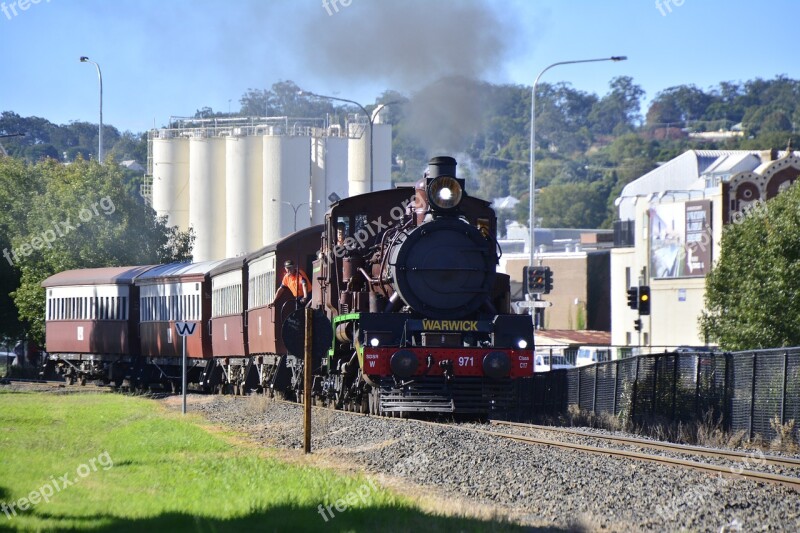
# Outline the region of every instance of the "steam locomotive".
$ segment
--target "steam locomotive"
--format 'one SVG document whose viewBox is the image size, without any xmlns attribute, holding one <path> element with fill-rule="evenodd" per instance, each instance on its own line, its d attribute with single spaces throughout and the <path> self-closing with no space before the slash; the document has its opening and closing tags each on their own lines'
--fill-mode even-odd
<svg viewBox="0 0 800 533">
<path fill-rule="evenodd" d="M 330 328 L 328 352 L 312 359 L 314 400 L 344 409 L 378 414 L 445 413 L 480 415 L 507 409 L 515 402 L 515 385 L 533 375 L 533 327 L 530 316 L 511 314 L 509 276 L 495 272 L 500 252 L 496 240 L 496 217 L 488 202 L 466 195 L 464 180 L 456 177 L 456 161 L 450 157 L 433 157 L 424 176 L 415 186 L 375 192 L 340 200 L 329 208 L 323 225 L 303 229 L 245 257 L 205 263 L 76 270 L 60 273 L 42 282 L 47 291 L 46 331 L 50 370 L 73 380 L 99 379 L 123 387 L 179 387 L 181 343 L 175 324 L 189 322 L 198 324 L 195 334 L 186 338 L 190 382 L 208 391 L 241 393 L 259 390 L 295 399 L 301 395 L 303 363 L 291 324 L 302 304 L 285 290 L 274 303 L 285 260 L 290 259 L 311 275 L 311 306 Z"/>
</svg>

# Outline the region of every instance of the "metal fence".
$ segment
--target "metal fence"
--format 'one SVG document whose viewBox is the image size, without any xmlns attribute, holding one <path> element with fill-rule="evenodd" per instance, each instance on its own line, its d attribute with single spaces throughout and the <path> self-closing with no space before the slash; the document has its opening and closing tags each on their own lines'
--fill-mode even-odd
<svg viewBox="0 0 800 533">
<path fill-rule="evenodd" d="M 689 352 L 643 355 L 576 368 L 535 374 L 523 401 L 537 414 L 561 414 L 573 406 L 595 414 L 608 413 L 631 421 L 656 420 L 689 422 L 702 420 L 710 414 L 714 420 L 721 420 L 724 428 L 733 432 L 743 430 L 751 438 L 758 434 L 767 439 L 775 438 L 778 433 L 778 424 L 783 425 L 793 420 L 800 422 L 800 347 L 732 353 Z M 800 427 L 795 427 L 792 432 L 795 439 L 800 441 Z"/>
</svg>

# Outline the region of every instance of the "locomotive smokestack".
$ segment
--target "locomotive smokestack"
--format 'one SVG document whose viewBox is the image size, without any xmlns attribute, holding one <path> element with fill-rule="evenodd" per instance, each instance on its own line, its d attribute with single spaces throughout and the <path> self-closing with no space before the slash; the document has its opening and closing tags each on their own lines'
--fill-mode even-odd
<svg viewBox="0 0 800 533">
<path fill-rule="evenodd" d="M 440 156 L 432 158 L 429 162 L 428 178 L 432 179 L 442 175 L 456 177 L 456 169 L 457 163 L 454 158 L 447 156 Z"/>
</svg>

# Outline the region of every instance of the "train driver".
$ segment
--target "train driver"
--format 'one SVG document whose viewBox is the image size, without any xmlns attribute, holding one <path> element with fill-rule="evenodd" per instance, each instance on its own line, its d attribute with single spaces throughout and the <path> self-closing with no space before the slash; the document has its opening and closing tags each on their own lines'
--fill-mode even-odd
<svg viewBox="0 0 800 533">
<path fill-rule="evenodd" d="M 342 223 L 338 223 L 336 231 L 337 233 L 337 245 L 341 247 L 345 247 L 346 226 Z"/>
<path fill-rule="evenodd" d="M 303 304 L 307 303 L 310 299 L 311 287 L 309 279 L 306 273 L 301 269 L 297 268 L 291 259 L 284 262 L 284 266 L 286 273 L 283 278 L 281 285 L 277 291 L 273 300 L 269 305 L 270 308 L 274 307 L 275 303 L 287 290 Z"/>
</svg>

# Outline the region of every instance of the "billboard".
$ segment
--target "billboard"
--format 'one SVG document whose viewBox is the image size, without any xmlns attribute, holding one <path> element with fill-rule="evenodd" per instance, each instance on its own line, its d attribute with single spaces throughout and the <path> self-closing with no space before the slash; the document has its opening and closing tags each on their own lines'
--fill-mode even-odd
<svg viewBox="0 0 800 533">
<path fill-rule="evenodd" d="M 652 278 L 704 277 L 711 269 L 711 200 L 702 200 L 683 203 L 660 204 L 649 209 L 650 224 L 650 270 Z"/>
</svg>

